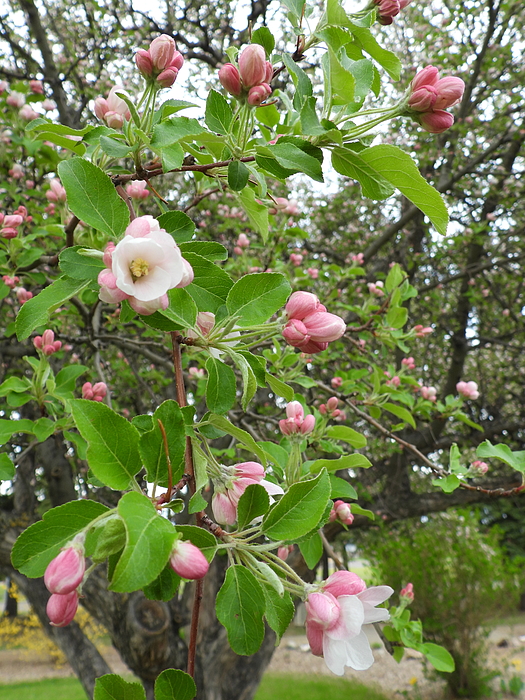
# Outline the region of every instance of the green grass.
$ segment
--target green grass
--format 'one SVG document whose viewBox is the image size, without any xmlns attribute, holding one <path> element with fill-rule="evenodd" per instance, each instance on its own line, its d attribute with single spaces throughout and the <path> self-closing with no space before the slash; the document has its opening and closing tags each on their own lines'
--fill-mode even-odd
<svg viewBox="0 0 525 700">
<path fill-rule="evenodd" d="M 324 700 L 328 697 L 333 700 L 387 700 L 385 696 L 359 683 L 347 680 L 325 676 L 296 676 L 289 674 L 267 674 L 264 678 L 254 700 L 274 700 L 279 697 L 284 697 L 288 700 Z M 36 682 L 21 683 L 6 685 L 0 684 L 0 700 L 86 700 L 86 696 L 77 678 L 66 678 L 64 679 L 46 679 Z"/>
</svg>

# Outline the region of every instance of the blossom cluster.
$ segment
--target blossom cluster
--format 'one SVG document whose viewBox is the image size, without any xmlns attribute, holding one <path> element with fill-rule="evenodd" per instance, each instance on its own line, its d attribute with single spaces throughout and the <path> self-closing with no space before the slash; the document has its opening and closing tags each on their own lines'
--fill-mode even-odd
<svg viewBox="0 0 525 700">
<path fill-rule="evenodd" d="M 175 81 L 184 61 L 182 54 L 176 48 L 176 44 L 172 37 L 162 34 L 151 42 L 148 50 L 140 49 L 136 52 L 135 61 L 137 66 L 143 77 L 148 81 L 152 82 L 158 86 L 164 88 L 171 87 Z"/>
<path fill-rule="evenodd" d="M 268 98 L 272 91 L 270 85 L 273 75 L 273 66 L 266 58 L 265 48 L 257 44 L 250 44 L 240 53 L 238 61 L 238 68 L 230 62 L 222 66 L 218 73 L 219 80 L 228 93 L 239 99 L 246 99 L 249 105 L 258 106 Z"/>
<path fill-rule="evenodd" d="M 73 619 L 77 611 L 79 598 L 78 589 L 83 580 L 85 572 L 84 535 L 79 535 L 64 548 L 50 563 L 47 567 L 44 576 L 44 582 L 51 595 L 47 604 L 46 611 L 52 625 L 59 627 L 67 626 Z"/>
<path fill-rule="evenodd" d="M 285 310 L 288 320 L 283 329 L 283 336 L 288 343 L 306 353 L 319 353 L 328 347 L 329 342 L 337 340 L 344 334 L 346 327 L 344 320 L 338 316 L 327 312 L 326 307 L 321 304 L 317 296 L 312 293 L 299 291 L 292 294 L 286 305 Z"/>
<path fill-rule="evenodd" d="M 446 109 L 458 103 L 462 97 L 465 87 L 464 81 L 460 78 L 452 76 L 446 76 L 440 79 L 438 69 L 433 66 L 427 66 L 416 75 L 411 84 L 411 90 L 408 100 L 408 108 L 412 115 L 427 132 L 434 133 L 441 133 L 451 127 L 454 122 L 454 117 Z"/>
<path fill-rule="evenodd" d="M 221 524 L 231 525 L 237 520 L 237 510 L 239 499 L 250 484 L 261 484 L 271 496 L 284 493 L 281 487 L 264 479 L 265 471 L 263 466 L 255 462 L 246 462 L 229 467 L 222 466 L 220 474 L 211 475 L 215 490 L 212 500 L 212 508 L 215 519 Z"/>
</svg>

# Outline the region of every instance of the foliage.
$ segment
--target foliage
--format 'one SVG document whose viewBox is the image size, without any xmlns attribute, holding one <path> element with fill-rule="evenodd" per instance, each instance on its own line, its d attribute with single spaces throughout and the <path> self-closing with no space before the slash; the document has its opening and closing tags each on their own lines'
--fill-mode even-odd
<svg viewBox="0 0 525 700">
<path fill-rule="evenodd" d="M 414 585 L 413 615 L 421 619 L 427 636 L 447 648 L 455 659 L 456 671 L 444 676 L 455 697 L 481 697 L 488 691 L 487 681 L 495 675 L 487 672 L 485 638 L 488 633 L 485 626 L 493 617 L 515 610 L 524 578 L 523 569 L 512 564 L 504 555 L 496 533 L 483 534 L 479 531 L 477 518 L 472 512 L 450 512 L 430 518 L 428 522 L 409 521 L 388 529 L 367 533 L 363 545 L 367 555 L 372 561 L 377 577 L 398 589 L 410 581 Z"/>
</svg>

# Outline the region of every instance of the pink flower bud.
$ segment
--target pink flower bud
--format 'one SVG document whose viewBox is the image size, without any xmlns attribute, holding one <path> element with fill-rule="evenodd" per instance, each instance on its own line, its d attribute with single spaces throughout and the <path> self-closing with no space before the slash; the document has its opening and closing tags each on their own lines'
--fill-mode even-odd
<svg viewBox="0 0 525 700">
<path fill-rule="evenodd" d="M 112 269 L 112 254 L 116 247 L 114 243 L 110 241 L 107 245 L 104 252 L 103 257 L 103 261 L 107 268 Z"/>
<path fill-rule="evenodd" d="M 11 215 L 6 215 L 3 221 L 3 226 L 10 228 L 15 228 L 19 226 L 23 223 L 23 217 L 17 214 Z"/>
<path fill-rule="evenodd" d="M 319 275 L 319 270 L 315 268 L 310 267 L 308 268 L 307 269 L 307 273 L 310 277 L 310 278 L 315 280 L 318 279 Z"/>
<path fill-rule="evenodd" d="M 28 103 L 19 110 L 19 114 L 20 118 L 26 121 L 31 121 L 38 118 L 40 116 Z"/>
<path fill-rule="evenodd" d="M 328 629 L 336 623 L 340 615 L 340 607 L 334 595 L 330 593 L 311 593 L 308 597 L 305 603 L 307 614 L 307 625 L 312 624 L 323 628 Z"/>
<path fill-rule="evenodd" d="M 414 599 L 413 585 L 412 583 L 408 583 L 400 592 L 400 597 L 405 599 L 408 602 L 412 602 Z"/>
<path fill-rule="evenodd" d="M 105 116 L 104 119 L 106 123 L 109 127 L 117 130 L 122 128 L 124 121 L 124 119 L 122 115 L 114 111 L 108 111 Z"/>
<path fill-rule="evenodd" d="M 335 597 L 346 595 L 356 595 L 362 592 L 366 589 L 366 583 L 358 576 L 355 573 L 347 571 L 338 571 L 327 578 L 322 588 L 325 592 L 330 593 Z"/>
<path fill-rule="evenodd" d="M 138 200 L 146 199 L 150 194 L 149 190 L 146 189 L 148 182 L 140 180 L 137 180 L 130 183 L 126 186 L 126 194 L 133 199 Z"/>
<path fill-rule="evenodd" d="M 254 462 L 246 462 L 235 465 L 235 470 L 236 474 L 240 477 L 245 477 L 260 480 L 265 477 L 265 472 L 264 468 L 261 464 Z"/>
<path fill-rule="evenodd" d="M 249 238 L 247 237 L 245 233 L 241 233 L 238 238 L 237 241 L 237 246 L 241 247 L 242 248 L 248 248 L 250 244 Z"/>
<path fill-rule="evenodd" d="M 295 319 L 302 320 L 307 316 L 323 308 L 318 298 L 315 294 L 307 292 L 300 291 L 298 292 L 294 292 L 290 297 L 285 307 L 285 311 L 289 319 Z"/>
<path fill-rule="evenodd" d="M 233 248 L 233 252 L 237 255 L 242 255 L 243 253 L 243 249 L 238 246 L 236 246 Z"/>
<path fill-rule="evenodd" d="M 429 334 L 433 332 L 433 329 L 430 327 L 423 327 L 420 323 L 413 328 L 416 332 L 416 337 L 424 337 Z"/>
<path fill-rule="evenodd" d="M 196 324 L 199 329 L 204 336 L 208 335 L 214 327 L 215 323 L 215 315 L 210 312 L 199 312 L 197 315 Z"/>
<path fill-rule="evenodd" d="M 341 500 L 336 500 L 329 516 L 330 522 L 335 522 L 333 521 L 338 520 L 344 524 L 350 525 L 354 522 L 354 517 L 351 511 L 350 505 Z"/>
<path fill-rule="evenodd" d="M 331 412 L 335 411 L 337 409 L 339 401 L 336 397 L 331 397 L 327 402 L 326 406 L 328 411 Z"/>
<path fill-rule="evenodd" d="M 460 78 L 453 76 L 447 76 L 437 81 L 435 88 L 437 92 L 437 98 L 434 107 L 435 110 L 447 109 L 449 107 L 453 106 L 459 102 L 463 95 L 465 87 L 464 81 Z"/>
<path fill-rule="evenodd" d="M 413 92 L 424 86 L 433 86 L 438 82 L 439 71 L 436 67 L 429 65 L 417 73 L 412 81 L 411 86 L 412 93 Z"/>
<path fill-rule="evenodd" d="M 11 289 L 14 289 L 19 282 L 20 281 L 18 277 L 16 276 L 12 277 L 12 278 L 5 274 L 2 278 L 3 282 Z"/>
<path fill-rule="evenodd" d="M 83 547 L 79 545 L 70 545 L 61 551 L 58 556 L 51 561 L 47 567 L 44 576 L 44 582 L 48 590 L 52 593 L 62 595 L 68 594 L 72 592 L 79 586 L 83 579 L 85 571 L 85 560 Z"/>
<path fill-rule="evenodd" d="M 430 387 L 422 386 L 420 390 L 421 395 L 423 399 L 428 400 L 435 402 L 437 397 L 437 392 L 436 388 L 432 386 Z"/>
<path fill-rule="evenodd" d="M 242 81 L 245 87 L 249 88 L 259 85 L 265 81 L 266 75 L 266 56 L 264 48 L 257 44 L 250 44 L 241 51 L 238 61 L 239 70 Z"/>
<path fill-rule="evenodd" d="M 16 229 L 12 228 L 2 228 L 0 232 L 0 236 L 5 239 L 12 239 L 18 236 L 18 232 Z"/>
<path fill-rule="evenodd" d="M 135 62 L 141 74 L 146 78 L 151 77 L 153 72 L 153 63 L 149 51 L 143 49 L 139 49 L 135 56 Z"/>
<path fill-rule="evenodd" d="M 94 111 L 97 118 L 103 122 L 105 114 L 109 111 L 108 103 L 106 99 L 102 97 L 97 97 L 94 102 Z"/>
<path fill-rule="evenodd" d="M 332 388 L 337 389 L 341 387 L 343 382 L 343 378 L 341 377 L 333 377 L 331 380 L 331 384 Z"/>
<path fill-rule="evenodd" d="M 50 182 L 50 189 L 46 193 L 46 198 L 49 200 L 47 201 L 64 203 L 67 199 L 67 194 L 65 189 L 58 178 L 53 178 Z"/>
<path fill-rule="evenodd" d="M 326 312 L 316 312 L 307 316 L 303 319 L 303 323 L 307 330 L 308 334 L 313 341 L 326 342 L 331 342 L 340 338 L 344 333 L 346 329 L 346 325 L 343 319 L 336 315 Z"/>
<path fill-rule="evenodd" d="M 6 101 L 7 105 L 20 109 L 25 103 L 25 95 L 17 92 L 13 92 L 7 97 Z"/>
<path fill-rule="evenodd" d="M 153 66 L 156 71 L 161 72 L 169 66 L 173 58 L 176 47 L 174 39 L 166 34 L 162 34 L 151 42 L 149 48 L 149 52 Z"/>
<path fill-rule="evenodd" d="M 8 171 L 9 175 L 15 179 L 20 179 L 25 176 L 24 175 L 24 169 L 22 165 L 18 164 L 14 164 L 12 168 Z"/>
<path fill-rule="evenodd" d="M 35 94 L 44 94 L 44 90 L 42 82 L 39 80 L 31 80 L 29 83 L 31 91 Z"/>
<path fill-rule="evenodd" d="M 45 99 L 41 104 L 42 108 L 46 111 L 51 111 L 57 108 L 56 104 L 53 100 L 49 99 Z"/>
<path fill-rule="evenodd" d="M 286 341 L 291 345 L 298 348 L 302 343 L 308 342 L 309 338 L 305 325 L 299 320 L 295 319 L 291 319 L 285 326 L 283 329 L 282 334 Z"/>
<path fill-rule="evenodd" d="M 293 265 L 297 267 L 301 264 L 303 260 L 303 256 L 300 254 L 291 253 L 290 257 L 290 261 Z"/>
<path fill-rule="evenodd" d="M 65 595 L 55 594 L 51 595 L 46 606 L 46 612 L 52 626 L 63 627 L 71 623 L 75 615 L 78 608 L 78 595 L 75 590 L 70 593 Z"/>
<path fill-rule="evenodd" d="M 172 86 L 176 80 L 178 73 L 178 69 L 174 68 L 168 68 L 158 75 L 156 79 L 157 83 L 163 88 L 167 88 Z"/>
<path fill-rule="evenodd" d="M 461 381 L 456 384 L 456 389 L 461 396 L 467 399 L 476 400 L 479 396 L 478 386 L 476 382 L 472 381 L 467 382 Z"/>
<path fill-rule="evenodd" d="M 293 551 L 294 547 L 293 545 L 288 545 L 290 546 L 285 546 L 279 547 L 277 551 L 277 555 L 281 560 L 286 561 L 286 560 L 291 552 Z"/>
<path fill-rule="evenodd" d="M 393 23 L 393 18 L 399 14 L 400 10 L 400 4 L 399 0 L 373 0 L 378 7 L 378 21 L 383 25 L 389 25 Z"/>
<path fill-rule="evenodd" d="M 212 510 L 216 521 L 221 524 L 228 525 L 235 523 L 237 516 L 237 506 L 231 500 L 226 492 L 221 492 L 215 491 L 212 500 Z"/>
<path fill-rule="evenodd" d="M 271 93 L 271 88 L 265 83 L 261 83 L 261 84 L 251 87 L 248 93 L 248 104 L 252 106 L 258 106 L 267 99 Z"/>
<path fill-rule="evenodd" d="M 33 296 L 32 292 L 28 291 L 25 288 L 21 287 L 19 288 L 18 288 L 16 292 L 18 301 L 21 304 L 23 304 L 32 298 Z"/>
<path fill-rule="evenodd" d="M 219 80 L 221 84 L 228 93 L 236 97 L 240 96 L 242 92 L 242 86 L 239 71 L 233 64 L 228 63 L 221 67 L 218 73 Z"/>
<path fill-rule="evenodd" d="M 193 580 L 200 579 L 205 576 L 209 568 L 209 564 L 206 558 L 200 549 L 188 541 L 177 540 L 174 545 L 170 558 L 170 565 L 177 574 L 183 578 Z"/>
<path fill-rule="evenodd" d="M 488 464 L 484 462 L 479 460 L 474 460 L 469 469 L 470 474 L 475 477 L 478 476 L 482 476 L 487 473 L 489 468 Z"/>
<path fill-rule="evenodd" d="M 430 133 L 442 133 L 451 127 L 454 123 L 454 117 L 448 112 L 441 110 L 431 112 L 423 113 L 417 118 L 419 122 L 424 129 Z"/>
</svg>

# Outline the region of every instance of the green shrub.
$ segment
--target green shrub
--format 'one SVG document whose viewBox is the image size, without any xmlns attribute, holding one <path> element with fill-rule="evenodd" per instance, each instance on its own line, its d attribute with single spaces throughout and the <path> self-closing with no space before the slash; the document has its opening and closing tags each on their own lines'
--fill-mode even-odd
<svg viewBox="0 0 525 700">
<path fill-rule="evenodd" d="M 482 534 L 475 513 L 451 512 L 430 517 L 427 522 L 411 521 L 365 534 L 367 555 L 380 582 L 391 586 L 398 591 L 409 582 L 413 582 L 415 597 L 412 605 L 413 617 L 419 617 L 423 624 L 425 638 L 446 647 L 455 659 L 456 669 L 452 674 L 443 674 L 453 697 L 482 697 L 488 690 L 488 682 L 495 674 L 486 671 L 486 629 L 482 626 L 490 619 L 516 609 L 523 580 L 523 571 L 505 557 L 497 539 L 496 533 Z"/>
</svg>

